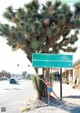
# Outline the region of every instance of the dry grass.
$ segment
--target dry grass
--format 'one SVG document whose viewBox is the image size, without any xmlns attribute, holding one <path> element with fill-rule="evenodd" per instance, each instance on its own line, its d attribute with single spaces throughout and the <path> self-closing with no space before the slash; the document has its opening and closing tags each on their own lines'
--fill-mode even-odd
<svg viewBox="0 0 80 113">
<path fill-rule="evenodd" d="M 80 83 L 77 88 L 80 90 Z"/>
<path fill-rule="evenodd" d="M 73 87 L 72 85 L 72 88 L 77 89 L 79 89 L 80 91 L 80 84 L 76 85 L 76 83 Z"/>
</svg>

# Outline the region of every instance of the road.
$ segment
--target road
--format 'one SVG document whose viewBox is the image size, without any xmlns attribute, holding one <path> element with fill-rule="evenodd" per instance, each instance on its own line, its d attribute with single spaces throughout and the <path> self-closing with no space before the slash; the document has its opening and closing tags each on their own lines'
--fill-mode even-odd
<svg viewBox="0 0 80 113">
<path fill-rule="evenodd" d="M 21 106 L 25 105 L 26 99 L 29 98 L 34 97 L 35 95 L 35 90 L 31 81 L 29 80 L 26 81 L 25 79 L 24 81 L 20 81 L 18 85 L 15 85 L 9 84 L 9 81 L 0 81 L 0 113 L 2 113 L 1 110 L 2 108 L 6 108 L 6 112 L 3 113 L 21 113 Z M 62 92 L 63 96 L 63 101 L 67 102 L 66 103 L 66 104 L 57 109 L 55 105 L 52 111 L 52 113 L 55 108 L 56 110 L 55 110 L 56 112 L 55 113 L 57 112 L 62 113 L 64 111 L 66 112 L 67 110 L 67 113 L 79 113 L 80 111 L 80 90 L 76 89 L 72 89 L 72 86 L 70 85 L 63 84 L 62 86 L 63 92 L 62 90 L 63 94 Z M 60 84 L 59 82 L 55 82 L 53 85 L 53 88 L 55 92 L 59 97 L 60 95 Z M 44 109 L 47 111 L 48 108 L 45 109 L 44 107 Z M 58 111 L 57 110 L 60 110 L 60 112 Z M 51 111 L 49 112 L 51 113 Z"/>
<path fill-rule="evenodd" d="M 21 113 L 21 109 L 20 109 L 23 104 L 25 103 L 27 98 L 32 98 L 30 97 L 34 96 L 35 92 L 35 90 L 31 81 L 29 80 L 23 80 L 18 82 L 20 83 L 18 84 L 16 84 L 12 85 L 14 84 L 9 84 L 9 81 L 0 81 L 0 113 L 2 113 L 1 109 L 2 110 L 4 107 L 6 110 L 6 112 L 4 113 Z"/>
</svg>

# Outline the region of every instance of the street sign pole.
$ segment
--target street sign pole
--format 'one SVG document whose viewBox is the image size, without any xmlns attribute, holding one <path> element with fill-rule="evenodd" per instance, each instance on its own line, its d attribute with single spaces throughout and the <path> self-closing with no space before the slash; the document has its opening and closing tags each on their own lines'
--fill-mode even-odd
<svg viewBox="0 0 80 113">
<path fill-rule="evenodd" d="M 62 68 L 60 68 L 60 97 L 62 101 Z"/>
</svg>

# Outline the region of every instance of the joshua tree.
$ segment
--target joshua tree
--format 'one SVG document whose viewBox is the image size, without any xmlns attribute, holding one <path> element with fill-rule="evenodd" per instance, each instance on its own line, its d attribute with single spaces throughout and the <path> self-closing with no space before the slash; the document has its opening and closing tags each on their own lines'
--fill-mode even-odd
<svg viewBox="0 0 80 113">
<path fill-rule="evenodd" d="M 3 15 L 7 20 L 13 24 L 6 24 L 0 23 L 0 34 L 1 36 L 6 38 L 7 42 L 8 45 L 12 47 L 13 50 L 16 50 L 20 48 L 27 54 L 27 58 L 31 61 L 32 57 L 32 53 L 51 53 L 53 54 L 58 53 L 61 51 L 59 50 L 66 52 L 75 52 L 77 48 L 73 46 L 78 39 L 77 35 L 79 31 L 80 27 L 80 3 L 76 3 L 74 6 L 74 7 L 75 10 L 73 12 L 68 4 L 63 4 L 59 1 L 55 1 L 55 3 L 53 3 L 50 1 L 49 1 L 44 4 L 40 5 L 38 1 L 39 0 L 31 0 L 33 1 L 29 3 L 24 5 L 23 8 L 13 9 L 13 7 L 11 6 L 7 8 Z M 71 30 L 74 30 L 74 33 L 72 34 L 71 35 Z"/>
<path fill-rule="evenodd" d="M 4 13 L 3 16 L 13 24 L 6 24 L 0 23 L 0 34 L 1 36 L 6 38 L 7 42 L 8 45 L 12 47 L 13 50 L 16 50 L 20 48 L 26 53 L 29 60 L 31 61 L 32 53 L 55 53 L 53 54 L 61 52 L 59 51 L 61 50 L 65 52 L 75 52 L 77 48 L 72 46 L 78 39 L 77 34 L 80 27 L 80 3 L 77 3 L 74 5 L 75 9 L 74 11 L 71 11 L 70 6 L 66 4 L 63 4 L 59 1 L 54 2 L 56 3 L 52 3 L 51 1 L 44 3 L 46 4 L 39 5 L 39 4 L 38 0 L 33 0 L 33 1 L 27 4 L 25 4 L 23 8 L 13 9 L 12 6 L 8 7 Z M 74 34 L 72 34 L 70 35 L 71 30 L 74 30 Z"/>
</svg>

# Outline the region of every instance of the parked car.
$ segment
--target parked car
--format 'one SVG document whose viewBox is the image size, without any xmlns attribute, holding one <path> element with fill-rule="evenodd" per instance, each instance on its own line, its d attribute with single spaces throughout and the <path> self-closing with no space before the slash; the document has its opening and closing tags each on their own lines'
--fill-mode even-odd
<svg viewBox="0 0 80 113">
<path fill-rule="evenodd" d="M 11 78 L 10 80 L 10 84 L 18 84 L 18 80 L 14 78 Z"/>
</svg>

